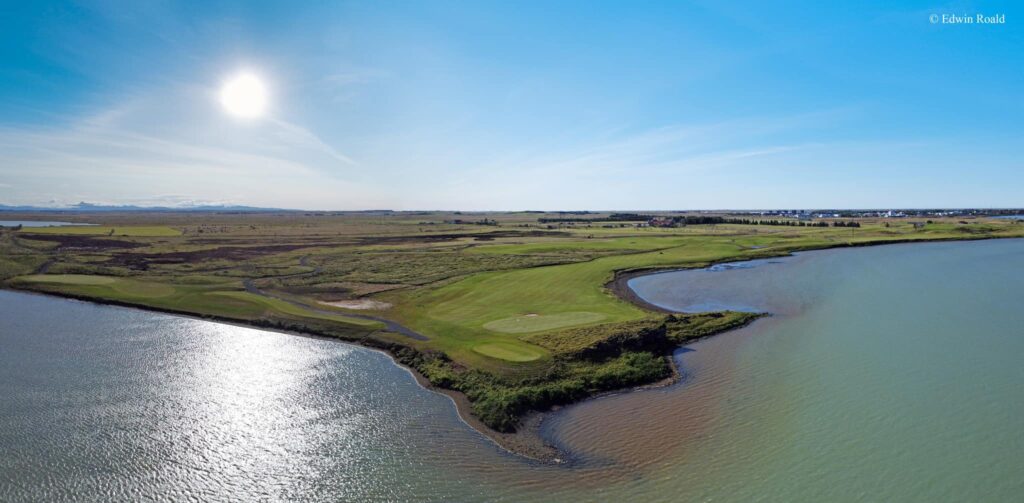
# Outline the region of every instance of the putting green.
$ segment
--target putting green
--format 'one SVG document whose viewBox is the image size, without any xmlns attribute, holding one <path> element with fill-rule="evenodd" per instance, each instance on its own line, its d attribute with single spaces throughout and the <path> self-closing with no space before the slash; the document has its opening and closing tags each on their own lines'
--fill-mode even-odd
<svg viewBox="0 0 1024 503">
<path fill-rule="evenodd" d="M 515 362 L 526 362 L 535 360 L 544 355 L 541 352 L 525 345 L 501 342 L 494 342 L 477 345 L 473 347 L 474 351 L 483 355 L 503 360 Z"/>
<path fill-rule="evenodd" d="M 489 322 L 483 325 L 484 329 L 505 333 L 526 333 L 597 322 L 605 319 L 607 315 L 591 312 L 568 312 L 549 315 L 530 314 L 501 319 Z"/>
</svg>

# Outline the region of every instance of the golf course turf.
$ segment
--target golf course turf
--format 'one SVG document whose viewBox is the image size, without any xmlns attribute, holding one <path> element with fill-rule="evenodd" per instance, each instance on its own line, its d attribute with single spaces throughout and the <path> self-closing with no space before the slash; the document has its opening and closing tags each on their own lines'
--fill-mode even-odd
<svg viewBox="0 0 1024 503">
<path fill-rule="evenodd" d="M 603 392 L 662 381 L 672 377 L 671 350 L 689 341 L 747 324 L 759 315 L 747 313 L 666 314 L 630 297 L 619 277 L 633 273 L 784 255 L 801 250 L 913 241 L 1024 237 L 1024 226 L 1013 221 L 937 219 L 926 224 L 913 219 L 861 219 L 859 228 L 722 224 L 661 228 L 599 219 L 603 214 L 591 214 L 588 223 L 541 223 L 542 218 L 556 214 L 404 212 L 195 214 L 131 212 L 56 216 L 97 226 L 0 229 L 0 279 L 5 287 L 329 336 L 385 350 L 400 363 L 416 371 L 421 381 L 450 393 L 475 424 L 508 448 L 525 454 L 544 457 L 494 432 L 515 432 L 527 415 Z M 54 214 L 16 214 L 17 219 L 54 219 Z"/>
</svg>

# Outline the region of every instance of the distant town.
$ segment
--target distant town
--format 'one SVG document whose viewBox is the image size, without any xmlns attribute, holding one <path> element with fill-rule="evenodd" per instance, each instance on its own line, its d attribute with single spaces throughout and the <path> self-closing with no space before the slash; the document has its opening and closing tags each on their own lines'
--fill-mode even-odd
<svg viewBox="0 0 1024 503">
<path fill-rule="evenodd" d="M 596 212 L 559 212 L 545 213 L 537 218 L 537 222 L 551 228 L 555 227 L 599 224 L 603 227 L 678 227 L 690 225 L 705 225 L 728 224 L 814 227 L 860 227 L 860 219 L 885 219 L 924 218 L 928 221 L 914 222 L 915 227 L 922 227 L 927 223 L 932 223 L 931 218 L 960 218 L 964 219 L 985 218 L 1024 219 L 1024 209 L 873 209 L 869 210 L 803 210 L 691 211 L 639 213 L 635 212 L 604 213 Z M 496 221 L 485 217 L 480 220 L 458 219 L 445 220 L 445 223 L 456 224 L 499 225 Z"/>
<path fill-rule="evenodd" d="M 857 210 L 843 210 L 829 209 L 827 210 L 780 210 L 746 211 L 729 212 L 730 214 L 745 215 L 755 215 L 769 217 L 800 218 L 896 218 L 917 217 L 982 217 L 1005 216 L 1019 216 L 1024 215 L 1024 209 L 879 209 Z"/>
</svg>

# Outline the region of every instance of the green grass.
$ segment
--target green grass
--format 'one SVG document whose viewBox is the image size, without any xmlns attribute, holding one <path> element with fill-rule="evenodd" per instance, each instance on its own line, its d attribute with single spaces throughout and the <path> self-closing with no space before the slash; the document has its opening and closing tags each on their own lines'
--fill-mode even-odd
<svg viewBox="0 0 1024 503">
<path fill-rule="evenodd" d="M 536 360 L 544 356 L 543 352 L 534 349 L 528 346 L 503 342 L 493 342 L 491 343 L 479 344 L 473 347 L 473 350 L 486 356 L 506 361 L 517 362 L 526 362 Z"/>
<path fill-rule="evenodd" d="M 241 320 L 280 319 L 329 321 L 344 325 L 353 325 L 365 328 L 382 328 L 382 323 L 341 315 L 325 314 L 307 310 L 279 299 L 268 298 L 242 291 L 225 289 L 239 286 L 233 283 L 173 284 L 119 277 L 62 274 L 58 275 L 34 275 L 22 276 L 14 279 L 14 284 L 50 292 L 60 292 L 129 304 L 135 304 L 171 310 L 222 316 Z"/>
<path fill-rule="evenodd" d="M 4 280 L 10 278 L 29 273 L 39 267 L 45 260 L 44 258 L 31 256 L 0 256 L 0 280 Z"/>
<path fill-rule="evenodd" d="M 792 251 L 877 241 L 972 237 L 977 235 L 955 231 L 956 227 L 915 232 L 908 223 L 898 228 L 871 227 L 855 230 L 828 228 L 769 228 L 733 225 L 718 226 L 714 234 L 641 238 L 615 238 L 615 247 L 631 241 L 654 250 L 606 256 L 578 263 L 481 273 L 433 288 L 386 293 L 381 296 L 395 305 L 394 314 L 408 325 L 434 338 L 433 345 L 463 364 L 488 368 L 489 364 L 473 349 L 489 331 L 517 334 L 591 324 L 595 322 L 616 323 L 650 319 L 652 314 L 614 297 L 603 286 L 618 271 L 671 267 L 697 267 L 720 261 L 779 255 Z M 528 245 L 489 245 L 480 249 L 506 247 L 507 252 L 522 253 L 530 250 Z M 506 345 L 519 345 L 525 351 L 534 349 L 528 341 L 508 336 Z M 578 249 L 580 241 L 567 239 L 561 244 L 567 250 Z M 549 254 L 559 245 L 547 239 L 540 246 Z M 573 313 L 593 313 L 584 317 L 574 317 Z M 556 320 L 551 326 L 544 327 L 545 320 Z M 1004 225 L 997 229 L 1020 231 Z M 531 320 L 525 314 L 537 314 Z M 983 232 L 996 232 L 994 227 Z"/>
<path fill-rule="evenodd" d="M 637 321 L 618 323 L 610 323 L 594 326 L 582 327 L 531 335 L 525 338 L 530 342 L 547 349 L 556 355 L 575 355 L 588 350 L 598 348 L 609 341 L 624 337 L 637 337 L 645 331 L 655 329 L 663 323 L 660 319 L 646 319 Z"/>
<path fill-rule="evenodd" d="M 70 285 L 110 285 L 118 282 L 117 278 L 100 276 L 65 274 L 56 274 L 52 275 L 31 275 L 18 278 L 21 281 L 40 283 L 48 283 Z"/>
<path fill-rule="evenodd" d="M 248 322 L 257 325 L 329 335 L 381 347 L 426 376 L 435 385 L 464 392 L 480 418 L 497 429 L 512 429 L 523 412 L 577 400 L 594 393 L 664 378 L 670 371 L 664 355 L 680 343 L 749 322 L 749 314 L 721 313 L 676 317 L 650 312 L 616 297 L 603 286 L 618 272 L 707 265 L 715 262 L 759 258 L 818 248 L 898 241 L 1024 236 L 1024 225 L 1007 221 L 943 219 L 916 230 L 910 220 L 864 220 L 860 229 L 731 225 L 661 228 L 563 226 L 549 231 L 536 223 L 539 214 L 463 214 L 425 212 L 393 215 L 307 215 L 290 213 L 251 215 L 139 213 L 89 216 L 102 225 L 0 231 L 0 280 L 6 286 Z M 356 318 L 337 308 L 305 308 L 326 300 L 364 298 L 392 303 L 392 308 L 372 313 L 395 321 L 429 338 L 424 342 L 384 331 L 382 323 Z M 441 223 L 456 218 L 475 220 L 485 217 L 501 222 L 500 227 Z M 70 238 L 31 239 L 47 234 L 74 234 Z M 246 291 L 242 284 L 254 285 L 270 297 Z"/>
<path fill-rule="evenodd" d="M 606 318 L 604 314 L 590 312 L 568 312 L 549 315 L 530 314 L 501 319 L 486 323 L 481 327 L 491 331 L 514 334 L 535 332 L 565 327 L 599 322 Z"/>
<path fill-rule="evenodd" d="M 471 253 L 492 254 L 532 255 L 537 254 L 562 254 L 580 252 L 613 252 L 620 253 L 661 249 L 680 245 L 684 243 L 685 238 L 680 237 L 636 236 L 625 237 L 589 239 L 564 239 L 549 238 L 545 241 L 514 244 L 500 244 L 480 246 L 471 249 Z"/>
<path fill-rule="evenodd" d="M 600 392 L 649 383 L 669 377 L 671 373 L 667 355 L 680 344 L 712 333 L 741 325 L 758 316 L 746 313 L 724 313 L 667 317 L 636 322 L 598 325 L 587 329 L 573 329 L 532 336 L 531 340 L 550 349 L 556 355 L 541 377 L 503 375 L 471 369 L 465 370 L 453 365 L 446 357 L 431 354 L 399 352 L 397 356 L 400 361 L 418 370 L 435 384 L 464 392 L 472 402 L 474 413 L 489 426 L 500 431 L 510 431 L 515 429 L 522 414 L 532 410 L 544 410 L 553 406 L 573 402 Z M 514 348 L 506 346 L 500 348 L 502 358 L 511 359 Z"/>
<path fill-rule="evenodd" d="M 332 321 L 369 327 L 383 327 L 382 323 L 374 321 L 341 315 L 327 314 L 311 311 L 279 299 L 270 298 L 241 291 L 217 291 L 210 294 L 211 295 L 226 297 L 244 302 L 262 306 L 266 312 L 275 313 L 283 313 L 303 318 L 309 318 Z"/>
<path fill-rule="evenodd" d="M 616 298 L 602 286 L 611 279 L 615 270 L 675 264 L 701 263 L 743 253 L 743 248 L 724 238 L 691 239 L 687 244 L 661 251 L 606 257 L 580 263 L 478 274 L 428 291 L 402 292 L 384 296 L 397 306 L 398 315 L 411 326 L 436 339 L 436 344 L 457 360 L 472 365 L 487 365 L 472 348 L 479 340 L 483 331 L 498 328 L 512 331 L 517 323 L 527 323 L 527 331 L 534 322 L 539 330 L 560 328 L 598 322 L 623 322 L 648 318 L 653 315 Z M 507 343 L 528 347 L 533 345 L 509 336 Z M 536 321 L 527 321 L 523 313 L 536 314 Z M 542 327 L 548 320 L 555 321 L 548 327 Z"/>
<path fill-rule="evenodd" d="M 172 237 L 182 235 L 181 231 L 165 226 L 98 226 L 69 226 L 24 228 L 19 232 L 23 234 L 52 234 L 94 236 L 109 236 L 146 237 Z"/>
</svg>

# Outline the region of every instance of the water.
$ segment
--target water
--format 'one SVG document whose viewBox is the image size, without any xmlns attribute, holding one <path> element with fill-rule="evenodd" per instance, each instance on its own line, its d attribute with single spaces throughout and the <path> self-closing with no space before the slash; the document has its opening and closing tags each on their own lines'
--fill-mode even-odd
<svg viewBox="0 0 1024 503">
<path fill-rule="evenodd" d="M 1024 491 L 1023 397 L 1024 312 L 1018 308 L 1024 289 L 1024 240 L 904 245 L 817 252 L 725 270 L 666 273 L 634 280 L 639 294 L 660 304 L 683 308 L 706 302 L 778 313 L 743 330 L 699 342 L 677 353 L 685 381 L 672 387 L 610 396 L 561 410 L 544 423 L 544 432 L 573 455 L 570 467 L 539 465 L 505 453 L 460 422 L 448 398 L 421 389 L 408 374 L 380 353 L 331 341 L 11 292 L 0 295 L 0 501 L 186 499 L 352 501 L 357 500 L 510 501 L 620 500 L 630 501 L 1008 501 Z"/>
<path fill-rule="evenodd" d="M 462 455 L 477 460 L 511 458 L 460 422 L 448 398 L 421 389 L 409 374 L 380 353 L 328 340 L 275 333 L 178 317 L 10 292 L 0 292 L 0 448 L 0 501 L 61 501 L 167 499 L 218 501 L 307 499 L 317 501 L 347 501 L 371 499 L 448 499 L 472 472 L 438 477 L 438 466 L 467 464 Z"/>
<path fill-rule="evenodd" d="M 15 227 L 19 226 L 26 227 L 47 227 L 70 226 L 81 226 L 96 225 L 94 224 L 75 223 L 55 221 L 34 221 L 12 220 L 0 220 L 0 227 Z"/>
</svg>

